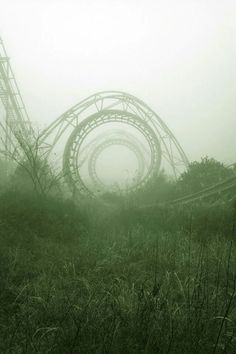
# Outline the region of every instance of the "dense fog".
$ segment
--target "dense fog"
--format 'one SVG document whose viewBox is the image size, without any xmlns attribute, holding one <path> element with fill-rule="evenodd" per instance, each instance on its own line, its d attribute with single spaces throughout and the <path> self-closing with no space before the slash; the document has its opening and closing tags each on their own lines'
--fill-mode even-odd
<svg viewBox="0 0 236 354">
<path fill-rule="evenodd" d="M 236 4 L 234 0 L 164 1 L 149 0 L 145 1 L 123 0 L 80 1 L 64 0 L 43 1 L 29 0 L 9 0 L 1 4 L 0 21 L 0 31 L 8 51 L 14 71 L 31 118 L 35 124 L 42 128 L 46 126 L 71 106 L 95 92 L 105 90 L 121 90 L 139 97 L 158 113 L 178 138 L 190 160 L 194 160 L 207 155 L 227 163 L 235 162 L 235 149 L 236 107 L 235 100 L 236 78 L 235 62 L 236 46 L 235 38 L 236 30 L 235 16 Z"/>
</svg>

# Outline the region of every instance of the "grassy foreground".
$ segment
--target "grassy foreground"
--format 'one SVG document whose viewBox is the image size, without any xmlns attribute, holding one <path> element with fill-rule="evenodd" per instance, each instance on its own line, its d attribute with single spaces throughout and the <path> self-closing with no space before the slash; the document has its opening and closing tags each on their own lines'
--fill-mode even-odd
<svg viewBox="0 0 236 354">
<path fill-rule="evenodd" d="M 90 205 L 78 208 L 71 202 L 60 200 L 42 200 L 35 197 L 5 193 L 0 199 L 0 353 L 57 353 L 66 354 L 99 353 L 103 354 L 128 353 L 168 353 L 185 354 L 236 353 L 236 277 L 235 210 L 222 205 L 212 208 L 205 206 L 190 208 L 159 208 L 148 210 L 122 206 L 115 208 L 110 206 Z"/>
</svg>

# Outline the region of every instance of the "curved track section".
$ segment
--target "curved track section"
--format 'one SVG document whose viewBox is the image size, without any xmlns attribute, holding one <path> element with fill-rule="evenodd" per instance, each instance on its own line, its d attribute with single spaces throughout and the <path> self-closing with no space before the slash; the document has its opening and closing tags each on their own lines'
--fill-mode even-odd
<svg viewBox="0 0 236 354">
<path fill-rule="evenodd" d="M 135 152 L 139 160 L 139 172 L 142 171 L 141 161 L 147 166 L 146 157 L 148 153 L 147 147 L 140 141 L 125 129 L 120 130 L 121 134 L 114 129 L 92 139 L 88 143 L 81 147 L 83 141 L 87 135 L 95 130 L 100 125 L 104 126 L 109 123 L 122 122 L 132 126 L 141 132 L 146 141 L 150 151 L 150 165 L 146 168 L 148 172 L 138 181 L 141 186 L 162 167 L 168 167 L 176 177 L 188 164 L 188 160 L 181 146 L 171 131 L 163 121 L 149 106 L 139 99 L 129 94 L 119 91 L 103 91 L 90 96 L 69 109 L 45 129 L 37 141 L 37 146 L 40 146 L 42 156 L 49 158 L 58 145 L 62 146 L 63 164 L 62 168 L 66 179 L 72 191 L 86 192 L 88 194 L 92 194 L 81 177 L 80 170 L 84 163 L 89 160 L 89 170 L 95 184 L 99 182 L 96 175 L 96 149 L 102 150 L 104 144 L 115 144 L 116 139 L 123 140 L 122 144 L 129 144 L 129 148 Z M 2 40 L 0 39 L 0 99 L 3 119 L 0 123 L 0 154 L 5 154 L 17 155 L 20 160 L 22 156 L 22 150 L 19 145 L 25 138 L 29 144 L 29 148 L 34 145 L 36 138 L 22 98 Z M 227 197 L 236 194 L 236 176 L 198 192 L 169 202 L 169 204 L 186 204 L 201 200 L 210 199 L 219 196 Z M 85 152 L 84 159 L 80 160 L 80 155 Z M 139 151 L 143 153 L 142 158 Z M 235 163 L 231 167 L 235 168 Z"/>
<path fill-rule="evenodd" d="M 98 148 L 98 146 L 108 140 L 117 139 L 122 139 L 127 141 L 131 143 L 139 149 L 142 154 L 143 160 L 146 168 L 148 165 L 147 157 L 149 153 L 148 149 L 137 137 L 132 134 L 127 132 L 126 130 L 116 129 L 111 129 L 106 132 L 106 134 L 103 133 L 97 136 L 93 139 L 87 144 L 85 146 L 81 151 L 81 160 L 79 166 L 79 168 L 83 166 L 83 164 L 89 161 L 91 153 L 93 153 L 94 150 Z"/>
<path fill-rule="evenodd" d="M 63 153 L 63 170 L 67 183 L 72 191 L 82 194 L 91 195 L 93 194 L 80 173 L 81 162 L 80 157 L 84 148 L 83 144 L 88 136 L 93 134 L 102 125 L 105 130 L 105 126 L 118 123 L 123 124 L 123 128 L 128 134 L 130 127 L 141 134 L 150 152 L 150 162 L 147 174 L 140 186 L 140 189 L 160 168 L 164 168 L 169 172 L 176 176 L 188 165 L 188 160 L 181 146 L 173 134 L 157 114 L 148 106 L 144 102 L 129 94 L 117 91 L 108 91 L 95 94 L 82 101 L 64 113 L 45 130 L 40 137 L 40 145 L 46 156 L 50 156 L 54 149 L 64 140 L 65 146 Z"/>
<path fill-rule="evenodd" d="M 133 152 L 137 160 L 138 164 L 138 168 L 137 172 L 132 181 L 131 185 L 127 185 L 126 191 L 131 191 L 136 189 L 142 181 L 144 175 L 145 169 L 145 162 L 141 151 L 138 146 L 131 141 L 127 140 L 123 138 L 113 138 L 111 139 L 107 139 L 100 143 L 93 151 L 90 157 L 88 162 L 88 166 L 89 174 L 93 183 L 97 187 L 101 190 L 105 190 L 108 188 L 112 191 L 114 190 L 114 186 L 108 185 L 102 182 L 97 173 L 97 169 L 96 167 L 97 161 L 100 156 L 102 152 L 111 146 L 118 145 L 127 147 L 131 151 Z"/>
<path fill-rule="evenodd" d="M 76 129 L 74 129 L 67 142 L 64 153 L 63 160 L 63 169 L 68 185 L 72 188 L 76 187 L 77 191 L 83 194 L 91 195 L 91 192 L 84 181 L 81 177 L 78 164 L 80 152 L 80 149 L 84 140 L 95 128 L 108 123 L 124 123 L 135 128 L 143 134 L 147 141 L 151 152 L 151 163 L 146 178 L 142 183 L 142 185 L 156 173 L 159 171 L 161 160 L 161 153 L 159 141 L 154 132 L 146 122 L 138 117 L 131 113 L 125 112 L 118 110 L 104 110 L 94 114 L 78 125 Z"/>
</svg>

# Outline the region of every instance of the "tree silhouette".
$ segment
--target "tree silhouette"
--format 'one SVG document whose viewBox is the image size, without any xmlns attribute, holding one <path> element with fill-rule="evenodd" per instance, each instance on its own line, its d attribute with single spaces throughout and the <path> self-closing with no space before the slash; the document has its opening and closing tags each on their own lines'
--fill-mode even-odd
<svg viewBox="0 0 236 354">
<path fill-rule="evenodd" d="M 180 177 L 176 185 L 178 193 L 185 194 L 197 192 L 212 185 L 219 183 L 224 180 L 233 176 L 234 176 L 234 172 L 232 168 L 228 168 L 222 163 L 218 161 L 213 158 L 211 158 L 207 157 L 202 158 L 200 162 L 196 161 L 189 164 L 188 169 Z"/>
</svg>

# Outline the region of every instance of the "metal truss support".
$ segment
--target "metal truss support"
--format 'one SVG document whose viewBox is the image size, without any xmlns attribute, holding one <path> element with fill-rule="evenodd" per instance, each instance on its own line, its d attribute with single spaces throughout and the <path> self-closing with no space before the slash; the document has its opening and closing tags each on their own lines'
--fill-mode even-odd
<svg viewBox="0 0 236 354">
<path fill-rule="evenodd" d="M 105 125 L 109 123 L 121 121 L 129 126 L 131 121 L 133 126 L 143 134 L 151 149 L 151 169 L 148 176 L 152 175 L 161 168 L 161 160 L 170 169 L 176 178 L 188 164 L 188 160 L 181 146 L 171 131 L 163 121 L 152 109 L 139 99 L 127 93 L 116 91 L 105 91 L 93 95 L 82 101 L 64 113 L 46 129 L 42 133 L 40 137 L 40 144 L 46 156 L 49 156 L 62 140 L 67 140 L 64 151 L 63 158 L 63 168 L 66 179 L 72 191 L 76 189 L 80 193 L 91 194 L 84 182 L 81 178 L 79 170 L 83 162 L 78 161 L 81 155 L 82 150 L 81 145 L 87 135 L 96 130 L 99 125 Z M 88 123 L 87 129 L 83 136 L 79 130 L 92 116 L 97 118 Z M 156 143 L 150 145 L 150 141 L 145 134 L 144 126 L 148 128 L 152 133 L 152 140 Z M 114 118 L 113 111 L 122 112 L 123 120 Z M 123 117 L 134 117 L 129 121 Z M 155 163 L 153 160 L 154 155 L 158 156 Z M 98 117 L 102 117 L 98 123 Z M 153 153 L 155 151 L 159 153 Z"/>
<path fill-rule="evenodd" d="M 1 128 L 1 139 L 2 151 L 6 150 L 11 153 L 17 149 L 19 139 L 27 139 L 28 143 L 33 142 L 34 132 L 31 123 L 18 86 L 11 66 L 10 61 L 3 43 L 2 39 L 0 37 L 0 100 L 2 104 L 5 114 L 0 124 Z"/>
<path fill-rule="evenodd" d="M 133 179 L 132 184 L 125 189 L 125 192 L 129 192 L 138 188 L 140 182 L 141 183 L 144 176 L 145 168 L 145 160 L 141 150 L 140 150 L 138 145 L 131 141 L 127 140 L 123 138 L 108 138 L 96 146 L 88 160 L 88 169 L 89 175 L 95 186 L 101 190 L 105 190 L 109 187 L 101 181 L 97 174 L 97 168 L 96 164 L 99 157 L 102 152 L 106 149 L 112 146 L 118 145 L 127 147 L 131 151 L 133 152 L 136 157 L 138 164 L 138 169 L 136 175 Z M 115 190 L 112 187 L 111 190 Z"/>
</svg>

